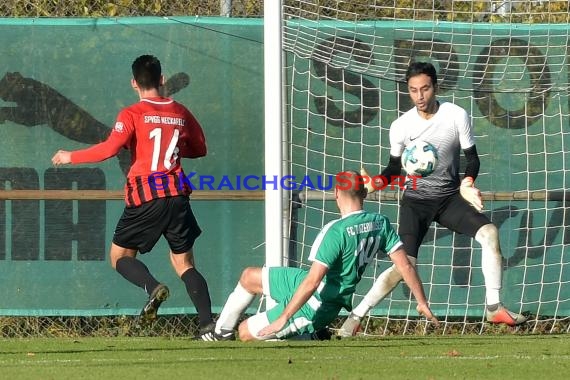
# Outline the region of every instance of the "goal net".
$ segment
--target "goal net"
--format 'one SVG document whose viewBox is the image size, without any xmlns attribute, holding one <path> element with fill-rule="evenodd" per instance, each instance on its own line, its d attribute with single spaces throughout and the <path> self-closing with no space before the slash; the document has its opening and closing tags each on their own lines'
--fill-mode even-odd
<svg viewBox="0 0 570 380">
<path fill-rule="evenodd" d="M 546 332 L 568 331 L 570 311 L 570 234 L 566 233 L 570 224 L 565 188 L 570 184 L 569 93 L 570 73 L 569 8 L 568 1 L 518 1 L 394 0 L 302 1 L 284 1 L 283 20 L 284 81 L 288 148 L 286 158 L 289 175 L 305 179 L 293 192 L 290 223 L 290 245 L 286 254 L 290 265 L 305 266 L 312 242 L 323 225 L 339 215 L 327 181 L 339 171 L 366 167 L 371 174 L 381 173 L 389 156 L 388 130 L 391 122 L 411 107 L 403 76 L 410 61 L 431 61 L 438 70 L 440 87 L 439 100 L 459 104 L 471 114 L 481 162 L 477 186 L 484 192 L 485 212 L 499 229 L 504 260 L 502 300 L 512 311 L 532 313 L 533 317 L 526 328 Z M 466 237 L 433 224 L 418 254 L 418 269 L 433 310 L 444 322 L 443 331 L 484 331 L 484 292 L 480 246 Z M 366 320 L 364 333 L 372 335 L 426 328 L 419 320 L 407 286 L 401 284 L 372 310 Z M 387 190 L 366 199 L 365 209 L 385 213 L 397 227 L 400 191 Z M 368 268 L 353 301 L 355 306 L 370 287 L 375 277 L 391 264 L 388 257 L 379 257 Z"/>
</svg>

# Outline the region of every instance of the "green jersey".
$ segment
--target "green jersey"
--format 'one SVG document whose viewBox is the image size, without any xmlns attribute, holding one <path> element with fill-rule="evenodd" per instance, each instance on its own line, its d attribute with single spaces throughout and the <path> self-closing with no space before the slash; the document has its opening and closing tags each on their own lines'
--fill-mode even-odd
<svg viewBox="0 0 570 380">
<path fill-rule="evenodd" d="M 319 293 L 323 302 L 339 304 L 348 310 L 352 310 L 352 296 L 368 263 L 380 252 L 390 254 L 399 248 L 402 244 L 398 235 L 392 227 L 387 217 L 377 213 L 367 212 L 363 210 L 351 213 L 329 223 L 323 228 L 315 240 L 309 256 L 309 260 L 318 262 L 328 267 L 328 271 L 323 281 L 323 286 L 319 288 Z"/>
</svg>

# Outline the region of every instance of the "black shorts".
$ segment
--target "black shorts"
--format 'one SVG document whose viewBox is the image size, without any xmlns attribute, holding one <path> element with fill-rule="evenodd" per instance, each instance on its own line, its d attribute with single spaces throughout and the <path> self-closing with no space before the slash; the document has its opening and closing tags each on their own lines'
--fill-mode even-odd
<svg viewBox="0 0 570 380">
<path fill-rule="evenodd" d="M 468 236 L 474 238 L 478 230 L 483 226 L 492 223 L 486 216 L 479 212 L 458 193 L 449 196 L 427 200 L 411 199 L 405 196 L 402 199 L 399 212 L 399 227 L 398 231 L 408 255 L 416 257 L 420 246 L 432 222 L 435 221 L 454 232 L 460 233 Z"/>
<path fill-rule="evenodd" d="M 197 237 L 201 234 L 201 230 L 194 216 L 187 196 L 176 196 L 151 200 L 137 207 L 126 207 L 116 227 L 112 243 L 124 248 L 135 249 L 142 253 L 149 252 L 163 234 L 166 239 L 173 253 L 186 253 L 192 248 Z"/>
</svg>

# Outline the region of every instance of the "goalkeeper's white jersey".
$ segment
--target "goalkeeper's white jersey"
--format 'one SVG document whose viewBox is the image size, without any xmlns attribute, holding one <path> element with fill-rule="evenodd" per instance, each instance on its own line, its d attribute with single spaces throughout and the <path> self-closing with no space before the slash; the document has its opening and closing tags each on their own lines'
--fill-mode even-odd
<svg viewBox="0 0 570 380">
<path fill-rule="evenodd" d="M 419 199 L 429 199 L 434 197 L 445 196 L 455 193 L 460 185 L 459 170 L 461 150 L 472 147 L 475 143 L 474 136 L 469 116 L 464 109 L 452 103 L 445 102 L 440 104 L 438 111 L 428 120 L 422 118 L 414 107 L 395 120 L 390 127 L 390 155 L 400 158 L 406 146 L 416 139 L 425 141 L 433 145 L 438 150 L 438 163 L 433 173 L 425 178 L 417 178 L 415 189 L 411 180 L 406 181 L 405 195 L 410 198 Z"/>
</svg>

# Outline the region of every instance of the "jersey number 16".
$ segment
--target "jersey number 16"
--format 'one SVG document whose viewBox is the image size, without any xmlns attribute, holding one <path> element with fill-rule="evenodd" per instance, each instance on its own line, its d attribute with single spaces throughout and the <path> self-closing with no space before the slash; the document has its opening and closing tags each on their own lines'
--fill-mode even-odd
<svg viewBox="0 0 570 380">
<path fill-rule="evenodd" d="M 166 170 L 169 170 L 174 162 L 178 159 L 178 149 L 177 144 L 179 136 L 179 130 L 174 128 L 172 137 L 168 146 L 164 154 L 163 160 L 163 164 Z M 154 140 L 153 152 L 151 164 L 151 171 L 155 172 L 158 171 L 158 163 L 160 158 L 161 150 L 162 128 L 155 128 L 149 133 L 149 138 Z"/>
</svg>

